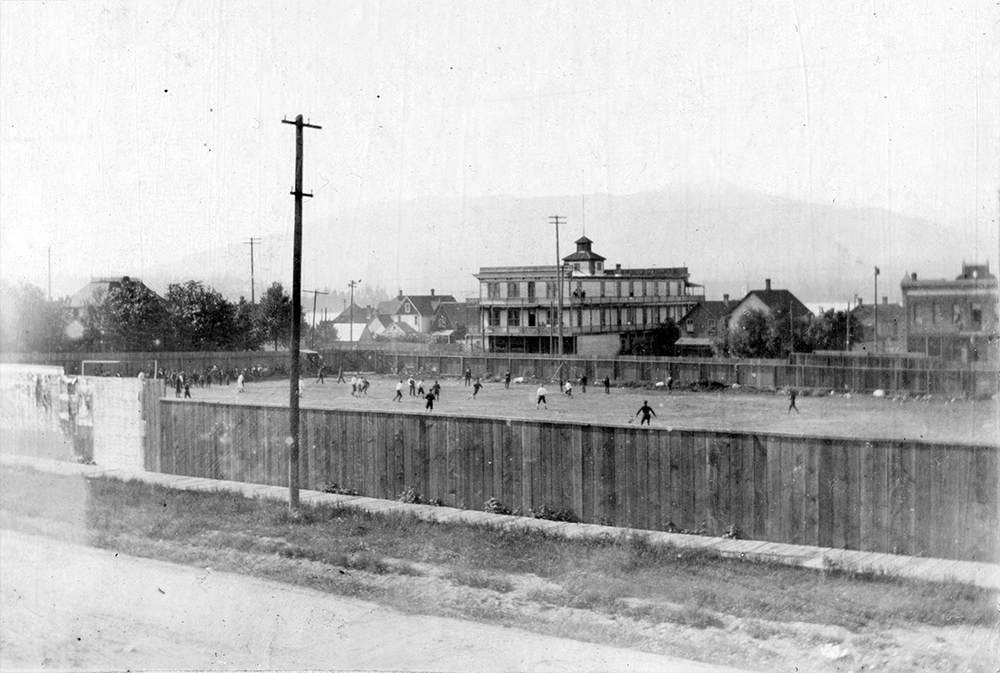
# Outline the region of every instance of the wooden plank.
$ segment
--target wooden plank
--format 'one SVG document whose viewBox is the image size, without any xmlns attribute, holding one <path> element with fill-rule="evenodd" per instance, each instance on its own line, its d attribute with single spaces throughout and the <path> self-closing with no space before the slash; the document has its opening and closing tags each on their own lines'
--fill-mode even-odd
<svg viewBox="0 0 1000 673">
<path fill-rule="evenodd" d="M 619 467 L 616 448 L 616 433 L 614 429 L 608 428 L 600 428 L 601 474 L 600 478 L 602 518 L 600 522 L 610 525 L 618 525 L 620 504 L 618 498 L 617 484 L 618 480 L 617 471 Z"/>
<path fill-rule="evenodd" d="M 816 510 L 817 544 L 822 547 L 834 547 L 834 492 L 836 480 L 835 455 L 832 441 L 828 439 L 821 439 L 816 443 L 817 459 L 816 465 L 817 473 L 817 493 Z"/>
<path fill-rule="evenodd" d="M 768 503 L 765 521 L 765 532 L 764 539 L 771 541 L 784 541 L 782 526 L 784 500 L 782 486 L 782 453 L 780 441 L 777 437 L 765 436 L 760 440 L 766 451 L 766 498 Z"/>
<path fill-rule="evenodd" d="M 876 520 L 880 506 L 878 489 L 876 452 L 872 442 L 862 442 L 860 446 L 861 458 L 861 482 L 859 508 L 861 512 L 859 549 L 867 551 L 875 551 L 877 546 Z"/>
<path fill-rule="evenodd" d="M 614 444 L 614 470 L 615 480 L 613 485 L 616 507 L 616 515 L 613 525 L 620 526 L 628 526 L 631 516 L 628 486 L 632 471 L 628 464 L 629 430 L 622 428 L 615 428 L 613 432 Z"/>
<path fill-rule="evenodd" d="M 820 462 L 823 446 L 820 440 L 813 438 L 803 438 L 804 448 L 804 463 L 805 469 L 804 478 L 805 492 L 802 536 L 805 544 L 818 546 L 820 537 L 819 524 Z"/>
<path fill-rule="evenodd" d="M 648 428 L 635 430 L 633 435 L 632 466 L 633 470 L 632 489 L 630 498 L 632 505 L 632 525 L 637 528 L 646 529 L 650 527 L 648 523 L 649 497 L 648 438 L 651 430 Z"/>
<path fill-rule="evenodd" d="M 588 425 L 581 428 L 580 437 L 581 483 L 582 503 L 580 514 L 582 521 L 589 523 L 598 523 L 599 519 L 596 514 L 595 491 L 595 473 L 594 428 Z"/>
<path fill-rule="evenodd" d="M 785 522 L 787 533 L 786 541 L 793 544 L 806 544 L 803 527 L 804 519 L 804 508 L 806 496 L 805 484 L 806 480 L 805 451 L 801 440 L 789 438 L 783 440 L 786 448 L 785 453 L 790 459 L 789 467 L 791 472 L 788 506 L 785 518 Z"/>
<path fill-rule="evenodd" d="M 888 490 L 887 505 L 888 520 L 887 525 L 887 553 L 909 555 L 912 548 L 909 542 L 911 535 L 912 507 L 910 499 L 912 492 L 912 484 L 910 468 L 910 449 L 905 443 L 895 442 L 885 447 L 887 454 L 887 486 Z"/>
<path fill-rule="evenodd" d="M 583 481 L 584 477 L 583 458 L 583 437 L 587 428 L 580 426 L 574 426 L 570 434 L 568 447 L 569 457 L 567 469 L 571 478 L 570 495 L 571 507 L 579 519 L 583 520 L 584 502 Z"/>
<path fill-rule="evenodd" d="M 445 418 L 445 457 L 447 466 L 445 487 L 446 491 L 445 501 L 448 506 L 461 507 L 461 471 L 458 422 L 456 418 Z"/>
<path fill-rule="evenodd" d="M 664 432 L 658 429 L 647 433 L 647 477 L 648 483 L 647 490 L 646 527 L 653 530 L 661 530 L 662 491 L 660 461 L 661 450 L 660 445 Z"/>
<path fill-rule="evenodd" d="M 707 439 L 710 433 L 704 432 L 698 432 L 694 434 L 692 448 L 695 462 L 693 502 L 694 512 L 694 525 L 696 529 L 700 529 L 706 524 L 708 517 L 709 494 L 708 489 L 708 460 Z"/>
<path fill-rule="evenodd" d="M 533 446 L 535 442 L 534 438 L 537 437 L 537 424 L 524 422 L 520 424 L 520 458 L 521 487 L 520 508 L 526 513 L 533 505 L 533 488 L 532 484 L 533 476 Z"/>
<path fill-rule="evenodd" d="M 754 461 L 753 440 L 751 436 L 743 433 L 733 435 L 735 451 L 738 455 L 739 467 L 739 492 L 737 524 L 743 537 L 749 539 L 755 539 L 756 535 L 754 528 Z"/>
</svg>

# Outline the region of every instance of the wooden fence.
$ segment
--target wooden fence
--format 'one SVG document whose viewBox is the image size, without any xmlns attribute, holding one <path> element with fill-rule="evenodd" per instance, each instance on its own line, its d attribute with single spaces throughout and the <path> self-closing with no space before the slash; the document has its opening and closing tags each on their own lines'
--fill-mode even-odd
<svg viewBox="0 0 1000 673">
<path fill-rule="evenodd" d="M 459 376 L 469 367 L 476 376 L 502 376 L 505 371 L 521 376 L 550 380 L 586 376 L 595 384 L 606 376 L 616 383 L 653 383 L 671 378 L 679 385 L 707 382 L 767 389 L 788 388 L 847 391 L 872 391 L 880 389 L 894 393 L 988 396 L 1000 393 L 1000 373 L 995 366 L 944 367 L 935 359 L 904 356 L 874 355 L 870 356 L 817 354 L 794 355 L 790 360 L 690 358 L 622 357 L 603 359 L 574 356 L 562 357 L 485 353 L 460 355 L 389 352 L 384 350 L 322 350 L 323 361 L 335 371 L 372 371 L 385 374 L 422 372 L 426 375 Z M 214 365 L 226 369 L 240 369 L 258 366 L 288 370 L 288 351 L 246 352 L 6 354 L 0 354 L 4 362 L 32 362 L 62 366 L 68 374 L 79 373 L 82 360 L 117 360 L 121 362 L 102 365 L 107 373 L 133 376 L 141 369 L 150 369 L 154 361 L 164 370 L 204 371 Z"/>
<path fill-rule="evenodd" d="M 569 507 L 584 521 L 653 530 L 686 529 L 719 536 L 736 527 L 748 539 L 923 556 L 993 561 L 999 552 L 997 447 L 939 444 L 902 440 L 878 441 L 723 432 L 655 429 L 418 414 L 306 409 L 302 411 L 300 473 L 302 488 L 320 489 L 329 484 L 357 490 L 367 496 L 395 499 L 407 488 L 451 506 L 480 510 L 490 496 L 524 511 L 544 505 Z M 146 450 L 146 469 L 176 474 L 287 486 L 287 409 L 163 399 L 159 445 Z"/>
</svg>

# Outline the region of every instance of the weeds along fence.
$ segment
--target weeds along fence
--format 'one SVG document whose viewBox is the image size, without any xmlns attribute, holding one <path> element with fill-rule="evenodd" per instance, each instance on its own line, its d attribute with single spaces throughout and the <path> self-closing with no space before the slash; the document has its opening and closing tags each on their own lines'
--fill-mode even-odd
<svg viewBox="0 0 1000 673">
<path fill-rule="evenodd" d="M 983 561 L 996 559 L 998 551 L 998 466 L 997 447 L 685 430 L 648 429 L 439 415 L 305 409 L 301 417 L 300 484 L 313 490 L 332 485 L 374 497 L 395 499 L 408 488 L 450 506 L 479 510 L 491 496 L 523 512 L 545 505 L 570 508 L 582 521 L 642 529 L 702 531 L 717 536 L 738 529 L 745 538 L 794 544 Z M 287 409 L 163 399 L 159 443 L 146 453 L 146 469 L 158 472 L 288 486 Z"/>
<path fill-rule="evenodd" d="M 142 470 L 148 443 L 154 439 L 147 430 L 159 431 L 160 398 L 164 395 L 163 381 L 141 381 L 137 379 L 65 376 L 59 368 L 2 364 L 0 368 L 0 451 L 49 459 L 94 462 L 105 467 Z"/>
<path fill-rule="evenodd" d="M 713 382 L 727 386 L 737 385 L 765 389 L 789 388 L 868 392 L 881 389 L 889 393 L 938 394 L 953 396 L 988 396 L 1000 393 L 1000 371 L 991 363 L 945 368 L 938 360 L 905 355 L 810 354 L 794 355 L 790 360 L 632 357 L 600 358 L 539 356 L 487 353 L 457 355 L 365 349 L 321 351 L 324 363 L 333 370 L 377 372 L 383 374 L 422 373 L 427 376 L 460 376 L 469 368 L 475 376 L 500 377 L 507 371 L 516 376 L 547 380 L 578 379 L 585 374 L 594 385 L 606 377 L 616 384 L 650 384 L 671 378 L 679 385 Z M 134 376 L 139 370 L 152 368 L 154 364 L 167 371 L 203 372 L 213 366 L 231 370 L 261 366 L 276 372 L 288 370 L 288 351 L 251 352 L 9 354 L 0 354 L 5 362 L 30 362 L 63 367 L 68 374 L 79 374 L 82 360 L 105 361 L 95 367 L 110 375 Z"/>
</svg>

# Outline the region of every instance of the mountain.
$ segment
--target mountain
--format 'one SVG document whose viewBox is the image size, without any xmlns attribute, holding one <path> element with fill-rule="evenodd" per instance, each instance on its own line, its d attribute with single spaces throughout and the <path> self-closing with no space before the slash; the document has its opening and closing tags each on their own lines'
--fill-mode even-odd
<svg viewBox="0 0 1000 673">
<path fill-rule="evenodd" d="M 845 301 L 858 293 L 871 301 L 874 266 L 880 266 L 879 294 L 899 298 L 899 283 L 905 272 L 918 272 L 921 277 L 955 277 L 963 260 L 975 260 L 971 231 L 876 209 L 802 202 L 756 192 L 719 182 L 671 186 L 661 190 L 625 195 L 598 195 L 532 198 L 497 196 L 472 199 L 434 198 L 367 204 L 306 223 L 303 244 L 303 287 L 338 286 L 352 278 L 383 286 L 390 292 L 453 294 L 458 297 L 479 296 L 474 274 L 483 266 L 553 264 L 556 258 L 554 228 L 548 218 L 555 213 L 567 216 L 560 228 L 560 255 L 565 256 L 574 250 L 573 242 L 585 232 L 610 267 L 619 262 L 623 267 L 688 266 L 693 282 L 705 285 L 708 298 L 739 297 L 771 277 L 774 287 L 790 289 L 804 301 Z M 189 255 L 146 273 L 154 287 L 163 280 L 199 278 L 230 296 L 249 295 L 249 247 L 238 244 Z M 258 295 L 273 278 L 291 284 L 291 230 L 266 234 L 254 253 Z"/>
</svg>

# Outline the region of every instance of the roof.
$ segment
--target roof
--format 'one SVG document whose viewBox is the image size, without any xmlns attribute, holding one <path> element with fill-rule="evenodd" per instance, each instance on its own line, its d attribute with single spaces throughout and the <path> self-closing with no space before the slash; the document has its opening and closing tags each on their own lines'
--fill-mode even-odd
<svg viewBox="0 0 1000 673">
<path fill-rule="evenodd" d="M 443 302 L 438 305 L 437 310 L 438 314 L 444 314 L 453 325 L 464 325 L 468 323 L 468 305 L 464 302 Z"/>
<path fill-rule="evenodd" d="M 352 317 L 355 322 L 368 322 L 375 311 L 373 308 L 362 308 L 355 303 L 353 306 L 353 317 L 352 314 L 352 307 L 350 306 L 345 309 L 333 319 L 333 323 L 342 323 L 346 324 L 352 322 Z"/>
<path fill-rule="evenodd" d="M 107 292 L 113 287 L 119 287 L 123 281 L 131 280 L 148 289 L 139 278 L 124 276 L 119 277 L 93 277 L 90 282 L 71 296 L 69 300 L 69 304 L 70 308 L 83 308 L 89 302 L 93 301 L 96 295 L 100 292 Z"/>
<path fill-rule="evenodd" d="M 793 316 L 797 317 L 806 315 L 813 316 L 812 312 L 793 294 L 789 290 L 779 289 L 774 289 L 768 290 L 754 290 L 749 292 L 739 303 L 745 302 L 749 297 L 754 296 L 767 306 L 772 311 L 784 311 L 791 303 Z"/>
<path fill-rule="evenodd" d="M 438 295 L 402 295 L 387 301 L 381 302 L 378 306 L 378 311 L 384 314 L 391 315 L 398 314 L 404 302 L 408 300 L 418 314 L 428 316 L 433 315 L 437 306 L 441 303 L 457 301 L 452 295 Z"/>
<path fill-rule="evenodd" d="M 598 254 L 591 251 L 577 251 L 563 258 L 563 261 L 567 262 L 584 261 L 605 261 L 606 258 Z"/>
<path fill-rule="evenodd" d="M 632 276 L 655 277 L 669 277 L 682 279 L 686 279 L 689 275 L 687 267 L 665 267 L 663 268 L 639 268 L 629 269 L 621 268 L 609 269 L 605 268 L 604 273 L 605 276 Z"/>
<path fill-rule="evenodd" d="M 703 312 L 708 320 L 717 320 L 728 316 L 735 307 L 737 303 L 721 301 L 700 301 L 683 316 L 682 321 L 689 319 L 696 312 Z"/>
</svg>

